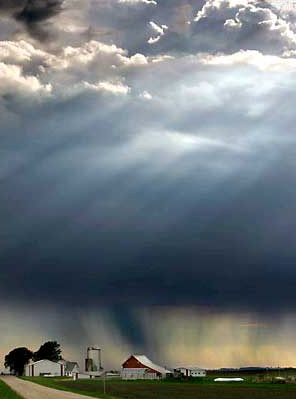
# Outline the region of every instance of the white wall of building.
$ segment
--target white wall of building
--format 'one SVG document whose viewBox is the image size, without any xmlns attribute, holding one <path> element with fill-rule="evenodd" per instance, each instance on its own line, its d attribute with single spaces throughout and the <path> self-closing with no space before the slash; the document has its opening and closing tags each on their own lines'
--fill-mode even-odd
<svg viewBox="0 0 296 399">
<path fill-rule="evenodd" d="M 147 372 L 147 369 L 145 368 L 123 368 L 121 371 L 121 378 L 126 380 L 139 379 L 158 379 L 160 378 L 158 374 L 156 373 L 151 372 Z"/>
<path fill-rule="evenodd" d="M 185 368 L 187 367 L 183 367 L 176 369 L 176 370 L 181 372 L 184 376 L 191 377 L 205 377 L 206 375 L 206 370 L 198 368 L 191 367 Z"/>
<path fill-rule="evenodd" d="M 74 380 L 79 379 L 90 379 L 92 376 L 90 374 L 75 372 L 77 373 L 72 373 L 72 376 Z"/>
<path fill-rule="evenodd" d="M 46 374 L 57 376 L 61 376 L 64 375 L 64 371 L 65 367 L 62 364 L 54 362 L 47 360 L 41 360 L 34 363 L 27 365 L 25 369 L 25 375 L 28 376 L 38 376 Z"/>
<path fill-rule="evenodd" d="M 70 373 L 70 371 L 66 371 L 65 374 L 65 376 L 71 377 L 74 375 L 72 374 L 79 373 L 79 369 L 77 365 L 76 365 Z"/>
<path fill-rule="evenodd" d="M 195 369 L 191 370 L 190 371 L 190 376 L 195 377 L 205 377 L 206 375 L 206 371 L 204 370 L 199 370 L 201 369 L 193 370 Z"/>
</svg>

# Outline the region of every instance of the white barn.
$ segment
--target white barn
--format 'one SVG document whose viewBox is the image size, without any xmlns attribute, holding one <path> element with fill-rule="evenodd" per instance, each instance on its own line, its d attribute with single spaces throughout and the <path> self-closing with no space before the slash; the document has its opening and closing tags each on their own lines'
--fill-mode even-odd
<svg viewBox="0 0 296 399">
<path fill-rule="evenodd" d="M 183 376 L 188 377 L 205 377 L 206 375 L 206 370 L 198 367 L 191 366 L 189 367 L 180 367 L 173 370 L 178 373 L 181 373 Z"/>
<path fill-rule="evenodd" d="M 25 375 L 28 376 L 32 377 L 37 376 L 64 376 L 65 374 L 65 365 L 61 362 L 54 362 L 49 360 L 43 359 L 45 360 L 41 360 L 28 364 L 25 369 Z"/>
<path fill-rule="evenodd" d="M 173 373 L 162 366 L 157 365 L 154 363 L 144 355 L 131 355 L 122 365 L 121 371 L 121 375 L 122 379 L 159 379 L 164 378 L 168 375 Z"/>
</svg>

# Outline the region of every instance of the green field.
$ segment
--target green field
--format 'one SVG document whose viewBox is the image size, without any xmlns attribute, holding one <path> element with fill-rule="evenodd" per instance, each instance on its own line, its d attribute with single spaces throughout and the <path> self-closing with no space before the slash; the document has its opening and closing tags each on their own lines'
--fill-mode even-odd
<svg viewBox="0 0 296 399">
<path fill-rule="evenodd" d="M 296 377 L 296 368 L 283 368 L 279 369 L 268 369 L 270 370 L 263 369 L 259 371 L 257 370 L 243 370 L 245 371 L 237 370 L 230 371 L 214 370 L 207 370 L 207 376 L 212 378 L 221 377 L 241 377 L 247 380 L 251 381 L 258 378 L 267 379 L 273 378 L 279 376 L 287 378 L 292 376 Z"/>
<path fill-rule="evenodd" d="M 0 398 L 3 399 L 23 399 L 17 393 L 12 390 L 1 380 L 0 381 Z"/>
<path fill-rule="evenodd" d="M 106 380 L 106 397 L 103 393 L 103 381 L 99 380 L 78 380 L 78 381 L 55 379 L 48 379 L 40 377 L 26 378 L 25 379 L 57 389 L 66 390 L 99 398 L 143 399 L 296 399 L 296 384 L 279 384 L 246 382 L 242 383 L 215 383 L 212 378 L 201 379 L 197 381 L 187 382 L 155 381 L 133 381 L 111 380 Z"/>
</svg>

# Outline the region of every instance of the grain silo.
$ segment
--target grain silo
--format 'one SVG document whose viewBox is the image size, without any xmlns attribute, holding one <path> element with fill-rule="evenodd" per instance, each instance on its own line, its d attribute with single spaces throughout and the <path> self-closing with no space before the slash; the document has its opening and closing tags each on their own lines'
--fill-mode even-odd
<svg viewBox="0 0 296 399">
<path fill-rule="evenodd" d="M 100 371 L 104 368 L 102 368 L 101 355 L 101 348 L 97 347 L 88 347 L 87 350 L 87 357 L 85 361 L 85 371 L 91 372 Z"/>
</svg>

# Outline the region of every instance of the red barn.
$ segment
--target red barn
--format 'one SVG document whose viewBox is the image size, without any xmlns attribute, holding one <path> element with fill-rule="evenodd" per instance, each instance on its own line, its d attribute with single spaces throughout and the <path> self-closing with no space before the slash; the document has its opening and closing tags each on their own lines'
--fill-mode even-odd
<svg viewBox="0 0 296 399">
<path fill-rule="evenodd" d="M 149 359 L 144 355 L 131 355 L 122 365 L 121 375 L 122 379 L 158 379 L 165 378 L 167 375 L 173 373 L 161 366 L 156 365 Z"/>
</svg>

